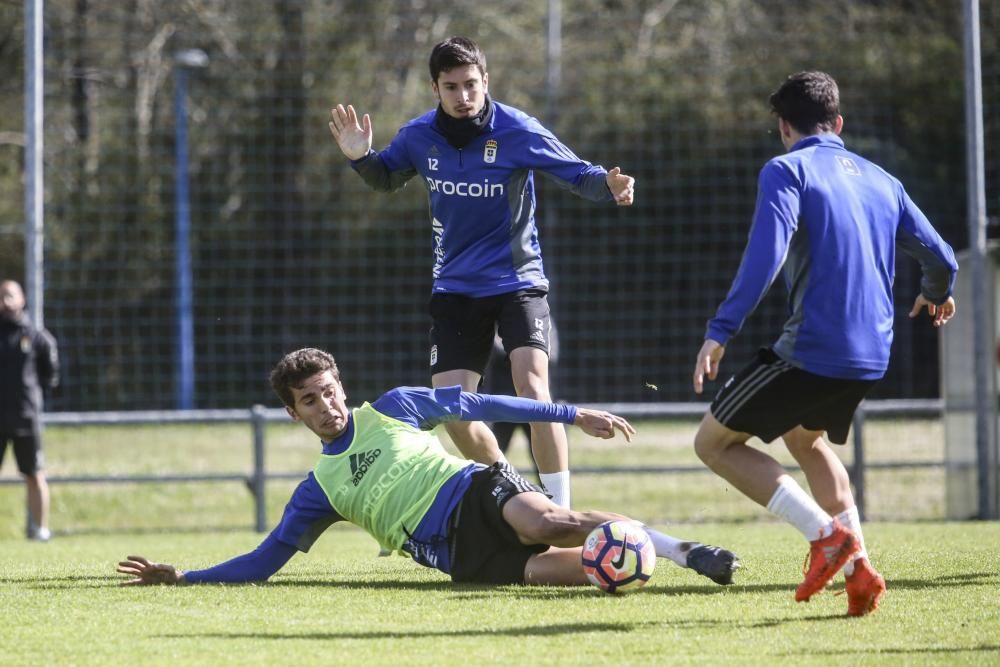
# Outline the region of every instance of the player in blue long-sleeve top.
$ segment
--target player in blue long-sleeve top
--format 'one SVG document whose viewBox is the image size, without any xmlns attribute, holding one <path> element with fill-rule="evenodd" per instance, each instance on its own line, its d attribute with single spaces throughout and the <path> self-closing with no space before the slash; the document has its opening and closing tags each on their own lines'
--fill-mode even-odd
<svg viewBox="0 0 1000 667">
<path fill-rule="evenodd" d="M 895 178 L 876 165 L 844 148 L 837 83 L 828 74 L 812 71 L 791 75 L 769 99 L 786 153 L 769 161 L 760 172 L 757 204 L 746 250 L 730 292 L 709 322 L 705 340 L 697 356 L 693 379 L 695 393 L 702 393 L 705 375 L 714 380 L 726 346 L 782 271 L 788 292 L 789 316 L 777 341 L 727 382 L 716 395 L 696 434 L 695 448 L 700 458 L 714 471 L 752 499 L 794 525 L 810 540 L 810 567 L 795 597 L 802 602 L 823 588 L 842 566 L 845 570 L 849 615 L 864 615 L 877 608 L 886 583 L 870 564 L 846 468 L 823 439 L 824 431 L 833 443 L 844 444 L 857 405 L 886 372 L 893 334 L 894 307 L 892 290 L 897 246 L 920 263 L 924 279 L 909 316 L 915 317 L 926 307 L 935 327 L 945 324 L 956 312 L 952 292 L 957 266 L 953 253 Z M 752 435 L 767 443 L 780 436 L 806 476 L 813 498 L 808 495 L 771 456 L 746 444 Z"/>
<path fill-rule="evenodd" d="M 417 175 L 428 191 L 432 238 L 433 286 L 429 309 L 433 321 L 430 344 L 431 383 L 436 387 L 460 385 L 467 391 L 475 391 L 484 372 L 497 330 L 509 355 L 517 395 L 544 401 L 551 400 L 548 376 L 549 327 L 548 282 L 544 272 L 535 219 L 536 203 L 533 175 L 536 170 L 580 197 L 627 206 L 633 203 L 634 180 L 615 167 L 608 171 L 579 158 L 535 119 L 517 109 L 489 98 L 485 55 L 473 41 L 454 36 L 434 46 L 430 59 L 431 86 L 440 106 L 404 124 L 387 148 L 378 152 L 372 150 L 372 123 L 367 113 L 360 120 L 353 106 L 339 104 L 331 110 L 330 129 L 340 148 L 366 183 L 376 190 L 393 191 Z M 563 428 L 551 423 L 532 423 L 532 450 L 543 484 L 559 505 L 570 505 L 567 441 Z M 487 464 L 504 459 L 490 430 L 480 422 L 449 423 L 447 430 L 465 456 Z"/>
<path fill-rule="evenodd" d="M 630 439 L 635 430 L 625 419 L 607 412 L 518 398 L 463 392 L 459 386 L 434 389 L 407 387 L 395 388 L 372 403 L 350 410 L 334 358 L 322 350 L 308 348 L 288 353 L 271 372 L 271 383 L 292 418 L 303 423 L 321 440 L 322 451 L 315 468 L 295 490 L 278 525 L 255 550 L 206 569 L 185 571 L 135 555 L 119 563 L 118 571 L 131 576 L 130 584 L 238 583 L 268 580 L 298 551 L 308 551 L 315 540 L 334 522 L 349 521 L 368 531 L 385 548 L 408 556 L 418 563 L 448 573 L 454 581 L 502 584 L 586 585 L 587 581 L 581 559 L 581 546 L 591 530 L 607 520 L 628 520 L 622 515 L 596 511 L 580 512 L 558 506 L 503 461 L 488 466 L 449 455 L 430 431 L 436 425 L 460 420 L 539 421 L 576 425 L 590 435 L 610 439 L 620 432 Z M 672 537 L 645 526 L 657 554 L 722 584 L 729 584 L 740 563 L 734 554 L 726 550 Z"/>
</svg>

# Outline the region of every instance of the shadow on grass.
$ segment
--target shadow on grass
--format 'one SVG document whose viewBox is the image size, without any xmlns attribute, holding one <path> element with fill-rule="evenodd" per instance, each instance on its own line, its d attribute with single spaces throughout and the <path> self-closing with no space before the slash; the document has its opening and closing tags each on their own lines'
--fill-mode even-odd
<svg viewBox="0 0 1000 667">
<path fill-rule="evenodd" d="M 219 632 L 152 635 L 154 639 L 192 640 L 213 639 L 312 640 L 321 640 L 325 641 L 351 639 L 363 640 L 416 639 L 435 637 L 453 637 L 482 636 L 486 637 L 507 636 L 517 638 L 532 636 L 548 636 L 582 634 L 601 632 L 630 632 L 646 629 L 644 623 L 616 622 L 604 622 L 600 623 L 565 623 L 553 625 L 523 626 L 502 629 L 490 628 L 428 631 L 423 629 L 410 632 L 377 630 L 358 632 L 264 633 L 231 633 Z"/>
<path fill-rule="evenodd" d="M 309 578 L 284 578 L 279 575 L 277 579 L 262 583 L 238 584 L 206 584 L 202 586 L 265 586 L 270 589 L 319 588 L 348 590 L 421 591 L 451 592 L 453 597 L 475 599 L 491 596 L 501 592 L 505 595 L 526 599 L 569 599 L 606 597 L 590 586 L 554 587 L 509 585 L 499 586 L 453 583 L 446 579 L 434 580 L 340 580 Z M 87 575 L 0 577 L 0 584 L 20 585 L 36 590 L 95 589 L 117 586 L 125 580 L 124 576 L 95 574 Z M 735 584 L 728 586 L 709 585 L 665 586 L 645 588 L 640 592 L 629 594 L 668 596 L 787 592 L 791 595 L 798 584 L 791 582 L 787 584 Z M 922 590 L 936 588 L 994 584 L 1000 575 L 994 571 L 977 573 L 947 574 L 929 579 L 891 579 L 888 583 L 889 590 Z M 785 620 L 810 620 L 809 616 Z M 756 625 L 773 625 L 784 621 L 776 621 Z"/>
<path fill-rule="evenodd" d="M 93 582 L 96 580 L 103 580 L 110 583 L 114 582 L 115 578 L 102 574 L 96 575 L 75 575 L 44 577 L 36 576 L 12 577 L 0 577 L 0 583 L 5 584 L 28 584 L 28 587 L 37 589 L 52 588 L 87 588 L 91 586 L 80 586 L 72 585 L 76 582 Z M 66 585 L 59 586 L 49 585 L 55 583 L 61 583 Z"/>
<path fill-rule="evenodd" d="M 164 526 L 144 527 L 138 526 L 70 529 L 61 530 L 53 533 L 55 538 L 64 537 L 111 536 L 127 536 L 193 534 L 222 533 L 234 533 L 252 531 L 253 525 L 205 525 L 201 526 Z"/>
<path fill-rule="evenodd" d="M 966 647 L 962 646 L 947 647 L 939 646 L 931 647 L 879 648 L 875 653 L 869 648 L 815 651 L 811 649 L 807 651 L 784 653 L 779 655 L 788 656 L 802 656 L 811 658 L 815 656 L 864 656 L 868 660 L 886 658 L 890 656 L 931 655 L 941 654 L 951 656 L 962 654 L 989 653 L 1000 653 L 1000 645 L 990 644 L 977 645 L 979 646 Z M 939 658 L 937 660 L 948 660 Z"/>
</svg>

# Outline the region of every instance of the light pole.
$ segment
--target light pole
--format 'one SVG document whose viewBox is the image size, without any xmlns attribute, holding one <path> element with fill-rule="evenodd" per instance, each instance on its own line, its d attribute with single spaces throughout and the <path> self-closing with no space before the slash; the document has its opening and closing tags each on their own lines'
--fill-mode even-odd
<svg viewBox="0 0 1000 667">
<path fill-rule="evenodd" d="M 203 68 L 208 65 L 208 56 L 201 49 L 188 49 L 174 53 L 175 101 L 175 269 L 176 316 L 177 335 L 176 346 L 176 408 L 186 410 L 194 408 L 193 294 L 190 243 L 190 209 L 188 179 L 187 120 L 186 106 L 188 69 Z"/>
</svg>

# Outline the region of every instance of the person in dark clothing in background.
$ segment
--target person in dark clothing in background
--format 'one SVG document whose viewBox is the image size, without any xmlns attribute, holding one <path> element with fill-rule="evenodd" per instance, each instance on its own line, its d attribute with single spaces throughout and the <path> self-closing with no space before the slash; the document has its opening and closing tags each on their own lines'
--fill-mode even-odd
<svg viewBox="0 0 1000 667">
<path fill-rule="evenodd" d="M 40 415 L 42 411 L 44 393 L 58 385 L 58 354 L 55 340 L 47 330 L 34 328 L 25 312 L 25 298 L 21 285 L 11 279 L 0 282 L 0 465 L 1 467 L 8 443 L 12 443 L 18 468 L 26 480 L 28 505 L 31 516 L 27 533 L 29 540 L 48 541 L 51 535 L 48 525 L 49 491 L 43 468 Z"/>
</svg>

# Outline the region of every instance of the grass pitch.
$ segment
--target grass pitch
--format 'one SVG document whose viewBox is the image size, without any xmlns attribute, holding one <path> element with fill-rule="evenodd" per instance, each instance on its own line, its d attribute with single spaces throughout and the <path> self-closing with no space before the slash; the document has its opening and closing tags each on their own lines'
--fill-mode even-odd
<svg viewBox="0 0 1000 667">
<path fill-rule="evenodd" d="M 866 543 L 889 588 L 878 614 L 860 619 L 847 619 L 842 579 L 807 605 L 793 602 L 807 544 L 793 528 L 770 520 L 768 514 L 709 473 L 574 475 L 574 506 L 621 511 L 677 536 L 722 545 L 737 552 L 745 562 L 734 586 L 722 587 L 661 559 L 650 585 L 628 596 L 608 596 L 595 589 L 455 586 L 443 575 L 399 557 L 377 558 L 375 541 L 351 526 L 333 526 L 307 554 L 299 554 L 266 585 L 120 588 L 114 566 L 124 555 L 139 554 L 187 568 L 202 568 L 253 549 L 263 536 L 250 531 L 254 509 L 241 483 L 53 484 L 52 525 L 57 537 L 48 545 L 24 542 L 24 486 L 0 486 L 0 665 L 162 665 L 279 664 L 384 665 L 809 664 L 1000 664 L 1000 523 L 943 523 L 944 471 L 926 467 L 869 472 Z M 250 471 L 248 426 L 175 426 L 51 428 L 45 434 L 51 475 L 96 475 Z M 593 440 L 571 428 L 571 459 L 575 466 L 696 465 L 690 445 L 694 423 L 641 423 L 635 442 Z M 944 455 L 939 422 L 872 422 L 866 432 L 869 461 L 940 461 Z M 275 424 L 268 428 L 267 467 L 272 472 L 304 472 L 314 463 L 319 445 L 301 426 Z M 268 520 L 275 523 L 295 482 L 268 482 Z M 524 441 L 515 443 L 511 460 L 527 469 Z M 839 451 L 850 461 L 850 447 Z"/>
<path fill-rule="evenodd" d="M 806 543 L 791 528 L 776 524 L 711 524 L 672 526 L 670 531 L 733 547 L 746 562 L 733 587 L 722 587 L 660 559 L 650 585 L 630 595 L 609 596 L 591 587 L 576 588 L 456 586 L 439 573 L 402 558 L 376 558 L 377 544 L 357 528 L 334 527 L 307 554 L 299 554 L 267 584 L 246 586 L 120 587 L 113 569 L 119 557 L 136 552 L 185 567 L 203 567 L 254 547 L 260 536 L 246 531 L 197 533 L 62 537 L 46 545 L 13 540 L 0 541 L 0 607 L 3 611 L 3 664 L 156 665 L 282 664 L 413 665 L 525 664 L 536 665 L 651 664 L 997 664 L 1000 660 L 1000 607 L 995 602 L 1000 583 L 1000 525 L 993 523 L 870 524 L 866 539 L 890 586 L 879 613 L 860 619 L 845 618 L 846 597 L 826 591 L 804 605 L 793 602 Z"/>
</svg>

